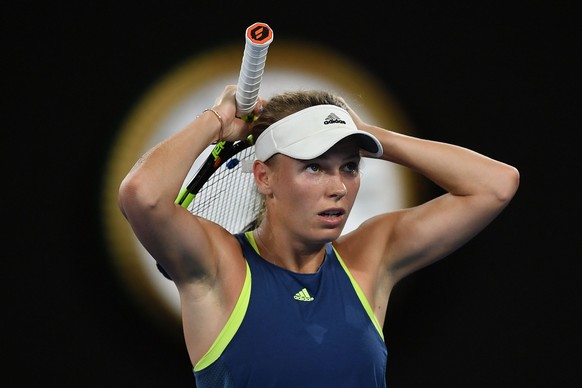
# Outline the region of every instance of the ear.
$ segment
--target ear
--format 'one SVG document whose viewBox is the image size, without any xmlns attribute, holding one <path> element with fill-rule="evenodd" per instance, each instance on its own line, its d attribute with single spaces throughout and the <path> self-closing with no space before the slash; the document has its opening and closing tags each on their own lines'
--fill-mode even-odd
<svg viewBox="0 0 582 388">
<path fill-rule="evenodd" d="M 261 161 L 255 160 L 253 164 L 253 173 L 255 181 L 259 192 L 264 195 L 269 195 L 272 193 L 271 186 L 271 181 L 272 169 L 268 165 Z"/>
</svg>

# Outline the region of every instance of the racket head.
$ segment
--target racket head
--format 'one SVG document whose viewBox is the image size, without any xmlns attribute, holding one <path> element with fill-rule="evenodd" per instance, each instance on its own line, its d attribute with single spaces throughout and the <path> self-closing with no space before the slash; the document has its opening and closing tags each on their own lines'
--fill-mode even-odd
<svg viewBox="0 0 582 388">
<path fill-rule="evenodd" d="M 250 135 L 247 139 L 233 143 L 227 142 L 218 142 L 187 188 L 187 200 L 180 204 L 193 214 L 219 224 L 231 233 L 239 233 L 255 228 L 262 205 L 262 198 L 256 187 L 252 170 L 252 165 L 255 159 L 253 139 Z"/>
</svg>

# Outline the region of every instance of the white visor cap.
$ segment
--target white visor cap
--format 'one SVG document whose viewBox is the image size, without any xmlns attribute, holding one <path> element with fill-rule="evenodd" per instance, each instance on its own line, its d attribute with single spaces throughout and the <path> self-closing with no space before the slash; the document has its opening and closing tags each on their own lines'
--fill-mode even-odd
<svg viewBox="0 0 582 388">
<path fill-rule="evenodd" d="M 320 156 L 341 140 L 347 137 L 352 136 L 362 149 L 366 151 L 373 157 L 380 157 L 383 152 L 382 146 L 376 137 L 364 131 L 358 129 L 347 111 L 335 105 L 317 105 L 302 110 L 288 116 L 270 125 L 258 138 L 255 144 L 255 155 L 257 160 L 265 161 L 275 154 L 280 153 L 293 158 L 303 160 L 309 160 Z"/>
</svg>

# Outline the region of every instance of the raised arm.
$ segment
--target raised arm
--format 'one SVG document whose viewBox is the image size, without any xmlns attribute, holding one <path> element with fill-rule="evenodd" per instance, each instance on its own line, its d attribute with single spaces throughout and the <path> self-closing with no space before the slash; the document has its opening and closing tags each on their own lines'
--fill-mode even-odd
<svg viewBox="0 0 582 388">
<path fill-rule="evenodd" d="M 389 270 L 392 280 L 396 281 L 416 270 L 449 254 L 464 244 L 489 224 L 506 206 L 514 196 L 519 184 L 519 173 L 516 168 L 463 147 L 404 135 L 364 123 L 354 112 L 350 111 L 360 129 L 370 132 L 380 140 L 384 150 L 383 159 L 406 167 L 424 176 L 445 190 L 445 194 L 418 206 L 373 218 L 364 227 L 370 243 L 379 246 L 379 254 L 382 258 L 383 267 Z"/>
<path fill-rule="evenodd" d="M 214 240 L 224 235 L 219 231 L 209 230 L 218 226 L 194 216 L 185 209 L 174 203 L 182 184 L 194 161 L 210 144 L 221 136 L 225 140 L 238 140 L 248 135 L 249 127 L 247 123 L 235 117 L 235 86 L 228 86 L 217 100 L 213 110 L 219 115 L 211 111 L 205 111 L 179 131 L 151 149 L 139 160 L 122 182 L 119 191 L 119 206 L 140 241 L 150 253 L 165 269 L 176 283 L 211 277 L 216 270 L 216 256 L 213 251 L 218 243 Z"/>
</svg>

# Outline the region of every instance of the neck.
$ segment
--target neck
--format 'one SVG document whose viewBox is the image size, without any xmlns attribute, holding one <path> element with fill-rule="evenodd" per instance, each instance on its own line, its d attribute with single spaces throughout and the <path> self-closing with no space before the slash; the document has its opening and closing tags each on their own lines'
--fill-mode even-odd
<svg viewBox="0 0 582 388">
<path fill-rule="evenodd" d="M 297 273 L 313 273 L 317 271 L 323 262 L 325 255 L 325 245 L 320 245 L 315 249 L 296 240 L 294 241 L 290 238 L 288 234 L 281 236 L 262 224 L 252 232 L 261 256 L 267 261 L 275 265 Z"/>
</svg>

